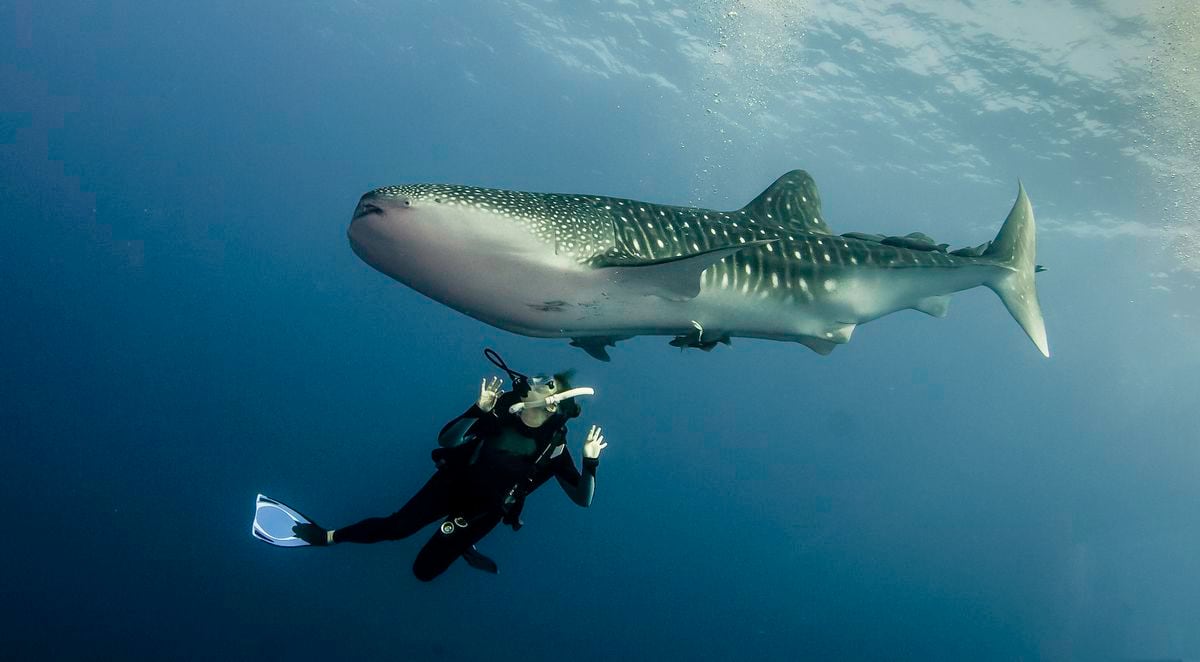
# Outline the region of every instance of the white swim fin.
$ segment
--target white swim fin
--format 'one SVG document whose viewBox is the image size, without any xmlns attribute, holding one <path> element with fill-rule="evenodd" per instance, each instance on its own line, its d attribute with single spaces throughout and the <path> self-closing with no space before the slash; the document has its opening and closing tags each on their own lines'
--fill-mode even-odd
<svg viewBox="0 0 1200 662">
<path fill-rule="evenodd" d="M 256 508 L 252 528 L 252 535 L 265 542 L 279 547 L 294 547 L 307 546 L 310 544 L 297 537 L 291 529 L 297 524 L 311 524 L 311 520 L 284 504 L 259 493 L 256 500 Z"/>
</svg>

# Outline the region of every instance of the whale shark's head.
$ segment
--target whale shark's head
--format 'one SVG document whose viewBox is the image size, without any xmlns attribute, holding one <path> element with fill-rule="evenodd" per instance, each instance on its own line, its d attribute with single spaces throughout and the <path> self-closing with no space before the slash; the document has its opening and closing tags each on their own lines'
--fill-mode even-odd
<svg viewBox="0 0 1200 662">
<path fill-rule="evenodd" d="M 355 209 L 348 231 L 348 237 L 354 251 L 368 264 L 390 276 L 422 291 L 452 274 L 460 276 L 505 270 L 507 262 L 537 260 L 539 256 L 554 252 L 552 247 L 525 228 L 518 217 L 501 204 L 500 195 L 508 192 L 460 186 L 418 184 L 380 188 L 363 195 Z"/>
<path fill-rule="evenodd" d="M 578 253 L 597 247 L 602 236 L 611 237 L 611 224 L 594 220 L 582 221 L 562 196 L 443 184 L 418 184 L 380 188 L 364 194 L 355 208 L 347 234 L 354 252 L 372 267 L 426 295 L 458 309 L 487 314 L 498 297 L 511 298 L 515 292 L 537 288 L 537 281 L 561 277 L 564 272 L 580 269 Z M 586 229 L 590 238 L 580 238 Z"/>
<path fill-rule="evenodd" d="M 473 221 L 478 214 L 471 214 L 469 208 L 459 208 L 458 198 L 440 197 L 430 186 L 415 185 L 381 188 L 364 194 L 355 208 L 348 231 L 348 237 L 355 252 L 371 265 L 382 270 L 384 266 L 395 266 L 397 258 L 414 259 L 427 255 L 439 245 L 455 241 L 461 244 L 462 239 L 474 234 Z M 457 208 L 461 213 L 452 213 Z"/>
</svg>

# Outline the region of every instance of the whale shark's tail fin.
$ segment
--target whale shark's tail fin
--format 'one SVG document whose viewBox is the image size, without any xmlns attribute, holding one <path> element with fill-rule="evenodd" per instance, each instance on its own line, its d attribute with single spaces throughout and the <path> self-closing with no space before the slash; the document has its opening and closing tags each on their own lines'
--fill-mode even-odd
<svg viewBox="0 0 1200 662">
<path fill-rule="evenodd" d="M 995 239 L 981 257 L 992 261 L 1003 267 L 997 275 L 984 283 L 998 295 L 1006 307 L 1044 356 L 1050 356 L 1044 322 L 1035 285 L 1036 253 L 1035 220 L 1031 205 L 1023 187 L 1019 182 L 1018 195 L 1013 207 Z"/>
</svg>

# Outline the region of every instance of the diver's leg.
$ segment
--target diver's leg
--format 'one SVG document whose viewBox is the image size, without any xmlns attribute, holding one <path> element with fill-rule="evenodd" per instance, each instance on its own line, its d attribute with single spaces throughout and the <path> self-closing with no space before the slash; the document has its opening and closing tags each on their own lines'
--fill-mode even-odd
<svg viewBox="0 0 1200 662">
<path fill-rule="evenodd" d="M 443 471 L 439 471 L 398 511 L 387 517 L 370 518 L 334 531 L 334 543 L 372 543 L 388 540 L 397 540 L 410 536 L 429 524 L 446 516 L 449 510 L 451 487 L 448 477 Z"/>
<path fill-rule="evenodd" d="M 422 548 L 414 561 L 413 570 L 414 574 L 419 580 L 427 582 L 442 574 L 454 561 L 496 527 L 500 520 L 500 515 L 489 513 L 472 520 L 468 526 L 457 529 L 449 535 L 442 533 L 439 529 Z"/>
</svg>

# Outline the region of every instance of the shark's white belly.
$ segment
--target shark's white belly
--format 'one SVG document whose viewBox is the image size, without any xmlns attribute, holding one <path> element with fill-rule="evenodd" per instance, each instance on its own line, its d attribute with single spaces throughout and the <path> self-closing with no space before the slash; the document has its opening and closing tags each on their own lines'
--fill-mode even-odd
<svg viewBox="0 0 1200 662">
<path fill-rule="evenodd" d="M 699 295 L 676 299 L 646 293 L 644 278 L 653 278 L 653 269 L 639 275 L 640 268 L 589 267 L 568 256 L 544 251 L 533 236 L 500 232 L 494 227 L 479 224 L 491 233 L 478 243 L 464 243 L 460 237 L 440 230 L 445 220 L 436 216 L 426 225 L 402 222 L 363 228 L 389 240 L 379 245 L 363 241 L 361 254 L 375 267 L 428 296 L 488 324 L 527 336 L 576 338 L 693 334 L 698 324 L 711 339 L 730 336 L 784 339 L 812 337 L 845 343 L 854 326 L 898 310 L 918 306 L 923 299 L 945 295 L 983 283 L 994 266 L 972 265 L 936 266 L 932 264 L 902 268 L 807 264 L 784 270 L 767 265 L 721 261 L 701 273 Z"/>
<path fill-rule="evenodd" d="M 526 286 L 504 296 L 475 296 L 478 307 L 460 308 L 483 321 L 521 334 L 542 337 L 583 337 L 649 335 L 681 335 L 693 332 L 697 323 L 714 337 L 721 335 L 781 339 L 805 336 L 841 340 L 837 335 L 856 325 L 918 304 L 921 299 L 945 295 L 982 284 L 987 266 L 948 269 L 908 269 L 847 271 L 790 283 L 760 279 L 735 283 L 706 280 L 698 297 L 677 301 L 625 291 L 592 271 L 564 271 L 525 278 Z"/>
</svg>

